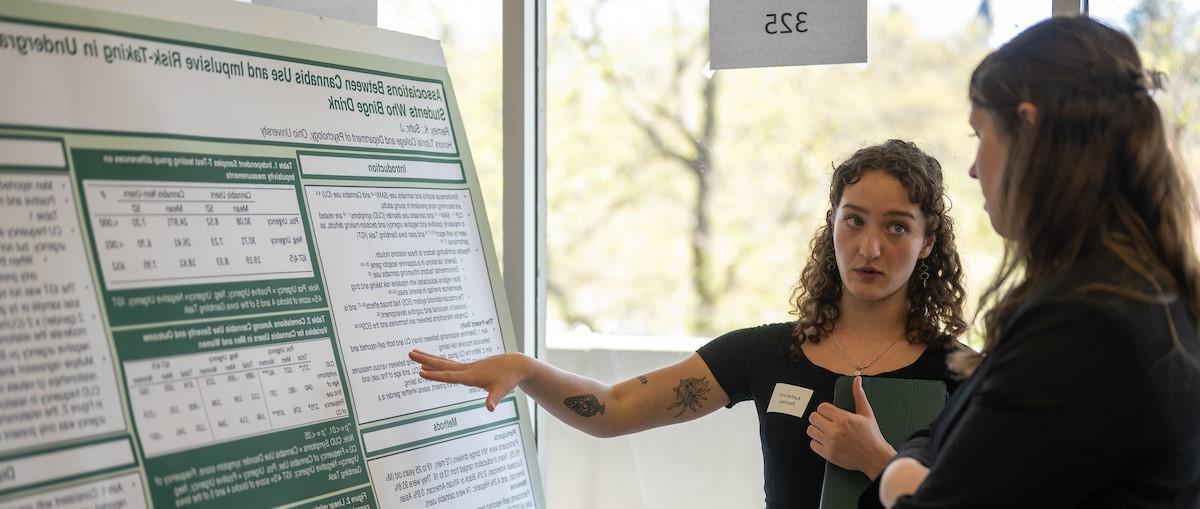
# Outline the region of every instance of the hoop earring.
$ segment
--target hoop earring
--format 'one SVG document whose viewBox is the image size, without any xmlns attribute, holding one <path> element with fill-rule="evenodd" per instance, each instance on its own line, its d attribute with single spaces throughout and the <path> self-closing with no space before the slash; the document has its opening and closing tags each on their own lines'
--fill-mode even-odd
<svg viewBox="0 0 1200 509">
<path fill-rule="evenodd" d="M 827 262 L 825 266 L 827 272 L 835 272 L 836 270 L 835 258 L 831 254 L 827 258 Z"/>
<path fill-rule="evenodd" d="M 925 260 L 923 260 L 918 268 L 918 277 L 921 281 L 923 287 L 927 287 L 929 278 L 930 278 L 929 267 Z"/>
</svg>

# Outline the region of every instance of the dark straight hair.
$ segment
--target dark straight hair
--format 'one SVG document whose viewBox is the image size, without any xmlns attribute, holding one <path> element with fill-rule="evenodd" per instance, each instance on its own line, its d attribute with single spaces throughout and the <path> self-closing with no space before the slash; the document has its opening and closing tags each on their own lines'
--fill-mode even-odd
<svg viewBox="0 0 1200 509">
<path fill-rule="evenodd" d="M 1038 23 L 988 55 L 973 72 L 968 93 L 973 105 L 990 113 L 998 129 L 1009 137 L 1011 145 L 1002 183 L 998 227 L 1005 240 L 1005 253 L 1001 268 L 981 300 L 986 330 L 984 352 L 995 348 L 1003 323 L 1023 297 L 1086 254 L 1103 250 L 1113 253 L 1128 267 L 1145 278 L 1152 293 L 1117 287 L 1099 288 L 1141 300 L 1168 303 L 1181 298 L 1193 321 L 1200 316 L 1200 270 L 1193 240 L 1193 222 L 1198 214 L 1193 189 L 1168 148 L 1161 113 L 1151 95 L 1159 80 L 1149 78 L 1130 37 L 1096 21 L 1081 17 L 1057 17 Z M 1031 124 L 1018 117 L 1017 108 L 1023 101 L 1036 106 L 1036 118 Z"/>
</svg>

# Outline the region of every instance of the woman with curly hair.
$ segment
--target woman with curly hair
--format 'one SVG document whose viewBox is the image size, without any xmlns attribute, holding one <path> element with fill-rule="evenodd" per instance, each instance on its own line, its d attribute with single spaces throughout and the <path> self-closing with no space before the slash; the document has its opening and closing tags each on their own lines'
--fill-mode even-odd
<svg viewBox="0 0 1200 509">
<path fill-rule="evenodd" d="M 940 164 L 912 143 L 893 140 L 859 150 L 834 170 L 826 219 L 811 242 L 812 251 L 792 297 L 796 322 L 765 325 L 731 332 L 716 338 L 680 362 L 612 386 L 568 373 L 521 354 L 503 354 L 471 363 L 460 363 L 415 351 L 409 357 L 422 365 L 421 376 L 431 380 L 470 385 L 488 390 L 488 409 L 517 386 L 561 421 L 595 436 L 610 437 L 691 420 L 745 400 L 754 400 L 759 416 L 766 507 L 818 508 L 825 461 L 875 478 L 896 452 L 882 438 L 858 378 L 854 384 L 856 412 L 848 412 L 831 405 L 836 378 L 846 375 L 949 380 L 946 358 L 958 345 L 955 338 L 965 330 L 961 267 L 944 192 Z M 769 410 L 773 402 L 791 403 L 787 413 Z"/>
</svg>

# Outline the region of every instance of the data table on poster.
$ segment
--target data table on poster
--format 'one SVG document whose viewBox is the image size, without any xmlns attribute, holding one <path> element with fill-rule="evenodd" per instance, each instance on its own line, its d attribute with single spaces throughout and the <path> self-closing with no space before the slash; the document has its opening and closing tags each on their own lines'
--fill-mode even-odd
<svg viewBox="0 0 1200 509">
<path fill-rule="evenodd" d="M 92 180 L 83 183 L 95 245 L 108 289 L 117 290 L 181 285 L 311 277 L 313 273 L 305 232 L 295 188 L 289 185 L 259 184 L 214 184 L 161 181 Z"/>
<path fill-rule="evenodd" d="M 314 340 L 128 362 L 124 364 L 135 422 L 147 457 L 179 450 L 347 416 L 347 409 L 331 344 L 328 339 Z"/>
</svg>

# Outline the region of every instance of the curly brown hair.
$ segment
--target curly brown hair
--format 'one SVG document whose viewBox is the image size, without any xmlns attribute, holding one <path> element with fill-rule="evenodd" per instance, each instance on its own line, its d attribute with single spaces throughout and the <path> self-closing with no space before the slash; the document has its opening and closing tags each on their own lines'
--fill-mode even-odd
<svg viewBox="0 0 1200 509">
<path fill-rule="evenodd" d="M 880 144 L 860 149 L 834 169 L 829 196 L 830 208 L 810 244 L 811 254 L 793 291 L 791 313 L 797 317 L 794 333 L 793 355 L 799 355 L 800 346 L 806 341 L 817 343 L 830 334 L 840 313 L 839 304 L 843 287 L 839 272 L 828 268 L 835 258 L 832 225 L 835 210 L 846 187 L 859 181 L 866 172 L 882 171 L 896 178 L 908 192 L 909 201 L 920 206 L 926 221 L 926 235 L 936 235 L 932 251 L 922 262 L 928 266 L 928 284 L 921 284 L 920 271 L 914 270 L 907 287 L 908 312 L 905 327 L 907 339 L 911 342 L 947 348 L 968 328 L 962 314 L 965 295 L 961 262 L 955 246 L 952 220 L 949 216 L 940 163 L 910 142 L 892 139 Z"/>
</svg>

